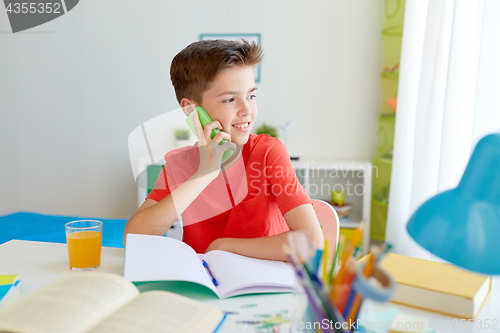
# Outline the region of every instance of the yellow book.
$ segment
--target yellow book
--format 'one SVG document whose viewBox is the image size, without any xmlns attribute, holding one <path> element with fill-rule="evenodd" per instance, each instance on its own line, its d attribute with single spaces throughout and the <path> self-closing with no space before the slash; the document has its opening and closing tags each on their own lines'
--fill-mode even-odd
<svg viewBox="0 0 500 333">
<path fill-rule="evenodd" d="M 472 319 L 477 316 L 491 289 L 491 277 L 467 271 L 451 264 L 415 258 L 389 253 L 381 260 L 380 267 L 390 274 L 397 284 L 397 289 L 392 298 L 392 302 L 466 319 Z"/>
</svg>

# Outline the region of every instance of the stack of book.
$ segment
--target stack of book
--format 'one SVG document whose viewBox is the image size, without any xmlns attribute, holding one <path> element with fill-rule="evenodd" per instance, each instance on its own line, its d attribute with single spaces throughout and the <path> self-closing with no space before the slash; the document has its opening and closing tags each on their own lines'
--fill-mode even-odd
<svg viewBox="0 0 500 333">
<path fill-rule="evenodd" d="M 392 276 L 398 287 L 391 300 L 392 302 L 466 319 L 476 318 L 491 289 L 491 277 L 468 271 L 448 263 L 437 262 L 394 254 L 388 254 L 381 262 L 381 267 Z"/>
<path fill-rule="evenodd" d="M 337 205 L 332 205 L 332 206 L 335 210 L 338 216 L 341 223 L 349 221 L 349 215 L 351 212 L 352 206 L 353 205 L 349 203 L 345 203 L 341 206 Z"/>
</svg>

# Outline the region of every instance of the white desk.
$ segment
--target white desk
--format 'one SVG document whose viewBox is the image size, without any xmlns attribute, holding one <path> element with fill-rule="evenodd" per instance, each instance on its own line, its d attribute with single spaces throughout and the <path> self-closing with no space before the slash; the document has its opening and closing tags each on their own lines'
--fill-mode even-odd
<svg viewBox="0 0 500 333">
<path fill-rule="evenodd" d="M 68 266 L 67 248 L 65 244 L 13 240 L 0 245 L 0 274 L 19 274 L 23 281 L 21 297 L 40 289 L 60 279 L 69 274 L 80 274 L 70 270 Z M 249 325 L 236 322 L 264 319 L 258 315 L 275 315 L 281 313 L 287 318 L 302 318 L 306 304 L 304 294 L 277 294 L 244 296 L 221 300 L 206 294 L 200 294 L 193 291 L 189 296 L 218 307 L 223 311 L 238 312 L 238 315 L 229 315 L 221 328 L 219 332 L 254 332 L 259 325 Z M 428 317 L 432 323 L 438 323 L 438 332 L 500 332 L 500 277 L 494 277 L 492 285 L 492 290 L 478 317 L 483 323 L 484 319 L 497 320 L 496 329 L 480 329 L 477 320 L 473 329 L 467 329 L 464 324 L 455 329 L 451 325 L 454 318 L 412 308 L 388 303 L 381 304 L 367 301 L 363 303 L 362 312 L 369 310 L 375 312 L 392 307 L 396 308 L 410 315 Z M 123 269 L 124 249 L 103 247 L 102 252 L 101 267 L 95 271 L 112 273 L 122 275 Z M 281 326 L 281 332 L 290 332 L 286 326 Z M 149 285 L 145 285 L 138 288 L 145 291 Z M 450 320 L 447 327 L 446 320 Z"/>
<path fill-rule="evenodd" d="M 69 269 L 67 248 L 66 244 L 26 241 L 13 240 L 0 245 L 0 274 L 18 274 L 23 282 L 21 289 L 21 297 L 28 295 L 70 274 L 80 274 Z M 305 295 L 288 293 L 283 294 L 253 295 L 237 297 L 221 300 L 207 293 L 201 293 L 193 291 L 183 291 L 182 294 L 216 306 L 225 312 L 237 312 L 238 314 L 229 314 L 218 332 L 254 332 L 255 328 L 263 325 L 253 325 L 237 322 L 241 321 L 254 321 L 264 319 L 261 315 L 270 315 L 274 318 L 277 314 L 282 313 L 285 318 L 300 318 L 304 314 L 306 303 Z M 124 249 L 104 247 L 102 249 L 101 265 L 96 271 L 118 274 L 123 276 Z M 139 290 L 144 291 L 155 286 L 153 285 L 144 285 L 139 287 Z M 280 332 L 289 332 L 288 325 L 282 325 Z"/>
</svg>

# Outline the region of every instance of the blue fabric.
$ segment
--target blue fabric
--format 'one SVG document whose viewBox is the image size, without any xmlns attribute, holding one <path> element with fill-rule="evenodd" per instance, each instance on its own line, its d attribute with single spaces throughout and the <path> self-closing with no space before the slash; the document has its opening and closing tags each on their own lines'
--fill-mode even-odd
<svg viewBox="0 0 500 333">
<path fill-rule="evenodd" d="M 64 216 L 45 215 L 27 212 L 18 212 L 6 215 L 0 217 L 0 244 L 4 243 L 12 239 L 61 243 L 66 243 L 65 227 L 65 223 L 76 220 L 89 219 L 99 220 L 103 222 L 103 229 L 102 246 L 123 248 L 123 234 L 127 219 L 109 219 L 86 217 Z"/>
</svg>

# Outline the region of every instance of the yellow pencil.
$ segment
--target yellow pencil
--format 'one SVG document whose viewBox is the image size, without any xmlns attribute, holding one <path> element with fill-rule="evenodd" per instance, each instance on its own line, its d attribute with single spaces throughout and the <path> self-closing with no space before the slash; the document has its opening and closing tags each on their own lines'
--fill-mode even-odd
<svg viewBox="0 0 500 333">
<path fill-rule="evenodd" d="M 326 285 L 328 281 L 328 273 L 327 269 L 329 253 L 329 239 L 325 238 L 324 248 L 323 253 L 323 283 Z"/>
</svg>

